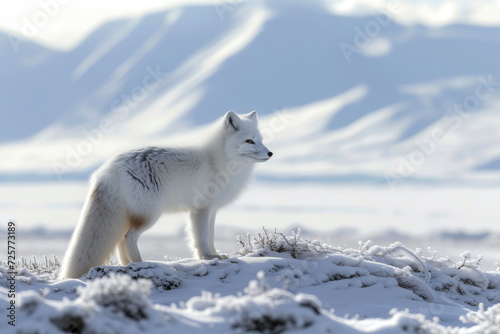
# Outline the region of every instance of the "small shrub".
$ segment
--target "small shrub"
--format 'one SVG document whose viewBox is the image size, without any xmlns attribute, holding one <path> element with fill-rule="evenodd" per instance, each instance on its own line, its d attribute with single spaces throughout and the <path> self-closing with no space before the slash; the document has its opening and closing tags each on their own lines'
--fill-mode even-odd
<svg viewBox="0 0 500 334">
<path fill-rule="evenodd" d="M 330 246 L 321 244 L 319 241 L 313 240 L 315 241 L 304 240 L 301 236 L 301 230 L 292 231 L 292 236 L 287 237 L 283 233 L 275 231 L 271 233 L 263 226 L 263 231 L 257 233 L 252 236 L 248 233 L 247 236 L 247 242 L 245 243 L 241 235 L 237 235 L 237 241 L 243 248 L 235 253 L 241 256 L 253 255 L 264 256 L 272 252 L 279 253 L 288 253 L 292 258 L 299 259 L 304 259 L 313 258 L 319 255 L 339 252 L 339 250 Z"/>
<path fill-rule="evenodd" d="M 113 313 L 121 313 L 128 318 L 135 320 L 139 320 L 148 318 L 147 310 L 150 306 L 150 301 L 149 299 L 151 284 L 150 280 L 140 279 L 133 280 L 129 275 L 118 275 L 112 272 L 108 277 L 104 277 L 88 283 L 84 288 L 80 287 L 78 291 L 80 295 L 79 298 L 86 304 L 94 304 L 109 310 Z"/>
<path fill-rule="evenodd" d="M 94 280 L 98 278 L 109 277 L 112 275 L 124 274 L 135 280 L 140 279 L 149 279 L 153 285 L 160 290 L 169 290 L 177 288 L 181 285 L 181 281 L 176 270 L 167 266 L 161 264 L 150 262 L 138 262 L 136 263 L 131 263 L 126 266 L 100 266 L 92 268 L 84 277 L 89 280 Z"/>
</svg>

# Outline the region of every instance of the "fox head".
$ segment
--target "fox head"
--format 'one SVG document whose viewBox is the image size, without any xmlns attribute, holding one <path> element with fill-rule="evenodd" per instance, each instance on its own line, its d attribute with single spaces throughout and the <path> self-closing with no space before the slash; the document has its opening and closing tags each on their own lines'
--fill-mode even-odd
<svg viewBox="0 0 500 334">
<path fill-rule="evenodd" d="M 262 143 L 262 137 L 258 129 L 257 112 L 253 111 L 245 115 L 238 115 L 232 111 L 226 113 L 224 121 L 224 131 L 226 132 L 225 149 L 227 156 L 231 159 L 237 159 L 249 163 L 261 162 L 269 160 L 273 153 L 268 150 Z"/>
</svg>

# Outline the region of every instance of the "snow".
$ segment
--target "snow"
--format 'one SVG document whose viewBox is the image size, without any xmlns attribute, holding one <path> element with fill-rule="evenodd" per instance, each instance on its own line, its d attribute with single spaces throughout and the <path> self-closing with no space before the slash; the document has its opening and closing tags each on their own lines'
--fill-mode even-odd
<svg viewBox="0 0 500 334">
<path fill-rule="evenodd" d="M 96 332 L 101 333 L 243 333 L 247 332 L 344 333 L 500 333 L 499 241 L 500 127 L 499 63 L 500 1 L 401 0 L 221 1 L 217 0 L 69 2 L 67 1 L 0 1 L 0 113 L 0 155 L 5 158 L 0 165 L 0 219 L 18 221 L 17 331 L 1 321 L 0 333 Z M 199 261 L 192 258 L 183 240 L 184 216 L 165 216 L 138 241 L 145 263 L 94 268 L 80 280 L 56 280 L 62 257 L 86 196 L 88 175 L 106 159 L 122 151 L 145 145 L 174 145 L 199 139 L 212 121 L 230 109 L 243 113 L 257 108 L 264 139 L 276 155 L 256 172 L 256 177 L 243 197 L 217 215 L 216 246 L 231 257 L 226 260 Z M 0 309 L 8 307 L 8 276 L 5 261 L 0 255 Z M 246 235 L 269 224 L 281 231 L 296 230 L 295 234 L 285 236 L 270 229 Z M 37 24 L 27 36 L 26 20 Z M 356 50 L 349 54 L 342 46 L 348 45 Z"/>
<path fill-rule="evenodd" d="M 214 7 L 214 17 L 224 17 L 225 11 L 230 13 L 245 2 L 243 1 L 197 0 L 168 1 L 152 0 L 139 4 L 132 0 L 121 1 L 115 0 L 108 0 L 105 7 L 97 1 L 88 1 L 84 4 L 62 1 L 46 2 L 52 5 L 43 7 L 36 0 L 28 0 L 21 2 L 13 2 L 3 1 L 1 5 L 0 28 L 19 35 L 32 38 L 42 45 L 61 50 L 69 50 L 83 41 L 91 32 L 107 22 L 125 18 L 139 18 L 157 12 L 188 5 L 204 5 Z M 499 25 L 498 16 L 494 14 L 500 7 L 499 1 L 491 0 L 478 1 L 473 4 L 463 1 L 458 4 L 453 1 L 433 1 L 429 0 L 416 2 L 404 0 L 395 2 L 403 7 L 396 20 L 400 23 L 407 24 L 422 24 L 438 26 L 459 22 L 480 25 Z M 338 15 L 369 15 L 376 11 L 385 10 L 389 7 L 386 1 L 347 0 L 345 1 L 324 1 L 325 6 Z M 42 25 L 40 31 L 36 34 L 24 36 L 23 31 L 24 17 L 32 20 L 36 13 L 48 7 L 47 11 L 54 23 Z M 216 8 L 219 8 L 220 15 L 216 15 Z M 63 24 L 67 29 L 59 29 Z"/>
<path fill-rule="evenodd" d="M 140 146 L 193 142 L 208 124 L 230 109 L 240 112 L 258 109 L 264 128 L 271 129 L 268 144 L 277 153 L 267 168 L 258 171 L 258 176 L 271 180 L 286 177 L 290 179 L 386 182 L 388 172 L 397 180 L 445 183 L 451 181 L 498 185 L 500 177 L 494 162 L 499 159 L 499 120 L 496 114 L 499 105 L 498 24 L 479 22 L 477 18 L 495 16 L 499 1 L 464 2 L 457 4 L 448 1 L 400 2 L 401 8 L 382 26 L 373 14 L 388 9 L 384 1 L 315 1 L 244 1 L 233 3 L 201 1 L 159 3 L 155 1 L 127 6 L 111 2 L 96 11 L 91 4 L 68 3 L 39 34 L 22 42 L 17 53 L 9 41 L 22 17 L 30 17 L 25 9 L 13 14 L 0 34 L 6 36 L 0 44 L 3 57 L 0 110 L 9 110 L 9 125 L 0 125 L 0 154 L 11 157 L 0 165 L 0 180 L 61 180 L 54 163 L 66 165 L 62 180 L 84 180 L 104 160 L 120 152 Z M 61 27 L 80 27 L 83 32 L 73 39 L 51 36 L 50 31 L 67 31 Z M 374 25 L 381 29 L 361 44 L 358 33 Z M 74 17 L 90 10 L 97 12 L 91 17 L 96 21 L 83 25 Z M 68 51 L 42 44 L 40 39 L 73 44 Z M 291 121 L 276 127 L 269 126 L 286 112 Z M 344 42 L 358 50 L 347 57 L 340 49 Z M 216 5 L 229 6 L 222 19 L 218 18 Z M 157 83 L 151 80 L 151 72 L 156 72 Z M 44 84 L 45 78 L 51 78 L 51 84 Z M 30 99 L 23 98 L 30 91 Z"/>
<path fill-rule="evenodd" d="M 390 230 L 400 231 L 407 235 L 467 232 L 474 234 L 491 232 L 496 233 L 500 232 L 500 226 L 496 223 L 500 213 L 500 207 L 496 204 L 500 194 L 500 189 L 493 187 L 471 187 L 455 185 L 437 187 L 432 185 L 411 186 L 407 183 L 402 183 L 393 190 L 385 184 L 350 184 L 275 182 L 253 181 L 245 192 L 233 205 L 218 211 L 217 224 L 238 228 L 246 227 L 256 230 L 269 222 L 283 231 L 291 225 L 298 225 L 308 230 L 312 229 L 327 231 L 347 227 L 368 233 L 367 237 Z M 14 219 L 19 221 L 24 232 L 42 227 L 49 231 L 72 231 L 77 221 L 88 190 L 88 182 L 59 182 L 21 183 L 3 183 L 0 189 L 0 217 L 4 219 Z M 162 217 L 146 235 L 171 235 L 184 227 L 186 217 L 182 215 L 168 215 Z M 264 171 L 271 166 L 258 166 L 258 170 Z M 398 235 L 391 242 L 402 241 Z M 426 244 L 419 247 L 430 246 Z"/>
<path fill-rule="evenodd" d="M 299 230 L 290 235 L 264 230 L 240 239 L 241 249 L 226 260 L 197 260 L 186 258 L 173 261 L 132 263 L 126 266 L 102 266 L 94 268 L 80 279 L 58 281 L 56 277 L 59 266 L 53 263 L 40 270 L 19 268 L 17 276 L 17 332 L 60 333 L 63 329 L 78 332 L 125 333 L 173 331 L 177 333 L 237 333 L 254 332 L 277 333 L 287 332 L 308 333 L 402 333 L 496 333 L 500 328 L 500 272 L 480 270 L 478 262 L 467 253 L 462 254 L 464 260 L 456 262 L 417 250 L 413 251 L 398 243 L 387 246 L 373 245 L 369 242 L 360 242 L 359 248 L 342 248 L 302 238 Z M 0 307 L 7 307 L 7 270 L 4 262 L 0 268 Z M 4 322 L 0 324 L 1 333 L 14 333 L 14 329 Z"/>
</svg>

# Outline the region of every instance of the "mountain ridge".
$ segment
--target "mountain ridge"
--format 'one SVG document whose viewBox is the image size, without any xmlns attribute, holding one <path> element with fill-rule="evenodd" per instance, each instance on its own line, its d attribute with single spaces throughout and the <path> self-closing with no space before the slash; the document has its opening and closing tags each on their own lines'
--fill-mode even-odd
<svg viewBox="0 0 500 334">
<path fill-rule="evenodd" d="M 476 180 L 482 178 L 500 180 L 497 163 L 500 153 L 493 143 L 498 142 L 500 125 L 493 112 L 500 102 L 500 67 L 495 57 L 500 45 L 494 36 L 500 32 L 500 27 L 482 27 L 460 24 L 432 28 L 420 25 L 404 26 L 391 19 L 385 27 L 379 22 L 379 34 L 368 34 L 376 19 L 372 16 L 358 17 L 336 15 L 320 6 L 296 3 L 292 6 L 261 2 L 236 6 L 221 22 L 213 6 L 185 6 L 152 14 L 139 18 L 120 19 L 101 26 L 74 49 L 64 52 L 46 49 L 32 42 L 18 57 L 10 58 L 3 52 L 9 65 L 0 70 L 3 77 L 0 109 L 9 110 L 12 117 L 0 140 L 0 152 L 12 158 L 0 167 L 3 180 L 17 174 L 17 179 L 36 179 L 36 175 L 54 175 L 53 162 L 63 162 L 69 151 L 89 138 L 84 134 L 99 130 L 104 119 L 111 119 L 113 130 L 103 134 L 103 142 L 92 146 L 91 152 L 67 174 L 85 175 L 108 157 L 128 148 L 150 144 L 163 145 L 172 141 L 173 137 L 195 135 L 230 108 L 242 113 L 257 109 L 264 125 L 280 112 L 318 114 L 321 126 L 312 119 L 296 118 L 298 123 L 282 133 L 274 134 L 275 151 L 284 152 L 283 156 L 277 155 L 267 169 L 258 169 L 258 175 L 264 179 L 276 177 L 352 179 L 386 179 L 388 173 L 395 173 L 406 180 Z M 341 97 L 355 87 L 365 87 L 365 92 L 332 114 L 334 104 L 318 111 L 318 106 Z M 445 132 L 446 138 L 426 154 L 417 143 L 428 140 L 437 129 Z M 418 156 L 425 161 L 422 165 L 414 164 L 414 172 L 401 175 L 402 159 L 408 162 Z M 342 50 L 342 42 L 358 48 L 349 62 Z M 116 118 L 119 108 L 130 110 L 124 119 Z M 42 57 L 38 65 L 24 65 L 32 57 Z M 478 99 L 475 91 L 490 92 L 488 98 Z M 363 35 L 369 39 L 366 45 L 355 45 Z M 465 147 L 469 149 L 467 159 L 463 160 Z"/>
</svg>

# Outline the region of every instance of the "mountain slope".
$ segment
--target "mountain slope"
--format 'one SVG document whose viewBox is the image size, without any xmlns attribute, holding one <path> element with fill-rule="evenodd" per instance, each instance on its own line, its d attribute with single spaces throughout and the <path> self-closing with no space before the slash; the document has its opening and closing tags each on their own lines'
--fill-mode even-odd
<svg viewBox="0 0 500 334">
<path fill-rule="evenodd" d="M 496 59 L 500 46 L 499 27 L 482 27 L 459 24 L 434 28 L 418 25 L 401 25 L 391 20 L 379 21 L 374 17 L 335 16 L 318 2 L 286 4 L 279 2 L 241 3 L 219 20 L 213 6 L 190 5 L 138 18 L 125 19 L 107 23 L 91 34 L 78 47 L 66 52 L 46 49 L 31 42 L 17 57 L 9 53 L 7 44 L 1 45 L 7 65 L 1 68 L 2 81 L 0 107 L 11 115 L 2 129 L 0 152 L 11 157 L 0 168 L 2 178 L 54 178 L 54 163 L 68 165 L 68 157 L 96 135 L 95 142 L 65 174 L 69 177 L 84 177 L 107 157 L 135 146 L 171 143 L 177 136 L 191 141 L 206 125 L 230 109 L 240 112 L 258 109 L 264 125 L 284 110 L 295 119 L 273 135 L 271 146 L 278 153 L 260 175 L 267 178 L 286 177 L 291 179 L 310 178 L 350 180 L 423 179 L 430 180 L 487 178 L 498 180 L 498 172 L 500 120 L 495 111 L 500 103 L 500 65 Z M 425 145 L 436 131 L 441 131 L 442 140 Z M 111 121 L 112 131 L 102 130 L 103 119 Z"/>
</svg>

